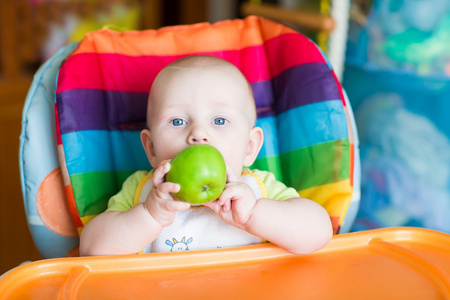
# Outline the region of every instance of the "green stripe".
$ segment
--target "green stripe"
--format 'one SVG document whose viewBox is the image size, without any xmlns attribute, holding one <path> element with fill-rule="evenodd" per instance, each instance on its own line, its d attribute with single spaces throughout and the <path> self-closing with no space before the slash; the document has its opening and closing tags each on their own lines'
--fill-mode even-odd
<svg viewBox="0 0 450 300">
<path fill-rule="evenodd" d="M 348 139 L 344 139 L 311 146 L 289 152 L 279 156 L 275 156 L 258 158 L 250 168 L 271 171 L 277 179 L 298 190 L 301 190 L 320 185 L 341 181 L 349 178 L 350 158 Z M 110 172 L 97 172 L 83 173 L 69 176 L 71 181 L 78 210 L 80 217 L 99 214 L 107 208 L 107 204 L 111 196 L 115 195 L 121 188 L 122 183 L 136 170 L 126 170 L 128 171 Z"/>
<path fill-rule="evenodd" d="M 266 157 L 258 158 L 253 164 L 250 168 L 252 169 L 256 169 L 265 171 L 269 171 L 273 173 L 276 179 L 282 182 L 284 182 L 283 180 L 281 167 L 280 163 L 279 158 L 278 156 L 269 156 L 271 157 Z"/>
<path fill-rule="evenodd" d="M 280 156 L 280 162 L 283 173 L 284 183 L 289 186 L 293 187 L 298 190 L 302 190 L 316 186 L 337 182 L 348 179 L 350 172 L 350 149 L 348 139 L 341 140 L 318 144 L 289 152 Z"/>
<path fill-rule="evenodd" d="M 136 170 L 126 170 L 128 171 L 108 172 L 97 172 L 83 173 L 70 176 L 75 199 L 80 217 L 95 215 L 100 213 L 106 210 L 108 202 L 111 196 L 115 195 L 121 188 L 122 184 L 128 176 L 132 174 Z"/>
</svg>

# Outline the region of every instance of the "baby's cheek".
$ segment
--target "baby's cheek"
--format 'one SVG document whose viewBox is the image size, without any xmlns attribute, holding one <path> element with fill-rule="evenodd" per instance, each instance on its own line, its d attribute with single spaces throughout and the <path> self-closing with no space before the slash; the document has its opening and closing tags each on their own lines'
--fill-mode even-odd
<svg viewBox="0 0 450 300">
<path fill-rule="evenodd" d="M 159 148 L 155 153 L 158 161 L 158 163 L 160 163 L 165 160 L 170 160 L 177 154 L 184 149 L 183 147 L 171 147 L 171 144 L 174 146 L 174 143 L 167 142 L 166 147 Z"/>
</svg>

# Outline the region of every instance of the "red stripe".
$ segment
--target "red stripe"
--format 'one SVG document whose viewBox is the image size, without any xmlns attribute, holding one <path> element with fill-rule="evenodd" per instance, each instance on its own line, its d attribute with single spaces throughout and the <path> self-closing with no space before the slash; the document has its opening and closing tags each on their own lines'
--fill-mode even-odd
<svg viewBox="0 0 450 300">
<path fill-rule="evenodd" d="M 70 213 L 75 224 L 77 228 L 80 227 L 85 226 L 80 218 L 78 210 L 76 204 L 73 192 L 72 185 L 68 185 L 70 186 L 65 186 L 65 190 L 67 198 L 67 201 Z"/>
<path fill-rule="evenodd" d="M 62 145 L 62 142 L 60 128 L 59 116 L 56 101 L 54 105 L 55 117 L 55 123 L 56 135 L 57 145 Z"/>
<path fill-rule="evenodd" d="M 71 89 L 97 89 L 130 92 L 148 92 L 157 73 L 166 65 L 183 56 L 129 56 L 118 54 L 106 54 L 83 53 L 69 57 L 61 68 L 59 72 L 57 93 Z M 238 66 L 250 82 L 268 80 L 293 66 L 315 62 L 326 62 L 314 43 L 310 41 L 300 34 L 288 33 L 269 40 L 263 45 L 249 47 L 239 50 L 233 50 L 217 52 L 197 52 L 192 54 L 208 54 L 222 58 Z"/>
</svg>

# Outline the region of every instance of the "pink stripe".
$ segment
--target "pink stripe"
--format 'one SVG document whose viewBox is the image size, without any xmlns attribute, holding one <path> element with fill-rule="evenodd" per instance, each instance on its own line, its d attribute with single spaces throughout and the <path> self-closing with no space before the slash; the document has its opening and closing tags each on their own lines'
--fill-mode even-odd
<svg viewBox="0 0 450 300">
<path fill-rule="evenodd" d="M 97 89 L 117 91 L 145 93 L 149 91 L 152 83 L 158 72 L 166 65 L 182 57 L 183 56 L 165 56 L 161 57 L 151 56 L 130 57 L 117 54 L 95 54 L 87 53 L 85 54 L 80 54 L 70 57 L 65 64 L 61 67 L 58 79 L 58 84 L 57 93 L 67 90 L 74 89 Z M 228 51 L 212 53 L 196 53 L 199 54 L 207 54 L 216 56 L 231 62 L 238 66 L 247 78 L 252 82 L 266 80 L 270 78 L 267 66 L 265 59 L 260 61 L 259 66 L 256 62 L 256 58 L 264 55 L 262 47 L 253 47 L 240 51 Z M 254 68 L 257 64 L 260 68 Z M 92 66 L 87 68 L 83 66 Z"/>
<path fill-rule="evenodd" d="M 71 89 L 96 89 L 117 91 L 145 93 L 149 91 L 153 81 L 158 72 L 166 65 L 184 56 L 127 56 L 119 54 L 108 54 L 83 53 L 70 56 L 62 66 L 59 72 L 57 93 Z M 198 52 L 194 54 L 208 54 L 222 58 L 238 66 L 251 83 L 270 79 L 285 70 L 296 65 L 314 62 L 326 62 L 314 44 L 302 35 L 288 33 L 269 40 L 263 45 L 249 47 L 238 50 L 233 50 L 217 52 Z"/>
<path fill-rule="evenodd" d="M 326 63 L 326 62 L 320 51 L 317 47 L 316 44 L 302 35 L 295 33 L 288 33 L 272 39 L 266 42 L 265 47 L 269 57 L 269 65 L 272 72 L 272 77 L 276 76 L 285 70 L 297 65 L 312 63 Z"/>
<path fill-rule="evenodd" d="M 95 89 L 119 91 L 134 92 L 148 92 L 154 77 L 164 66 L 177 58 L 163 57 L 136 57 L 132 58 L 117 54 L 89 54 L 79 54 L 71 57 L 61 66 L 58 78 L 57 93 L 67 90 L 74 89 Z"/>
</svg>

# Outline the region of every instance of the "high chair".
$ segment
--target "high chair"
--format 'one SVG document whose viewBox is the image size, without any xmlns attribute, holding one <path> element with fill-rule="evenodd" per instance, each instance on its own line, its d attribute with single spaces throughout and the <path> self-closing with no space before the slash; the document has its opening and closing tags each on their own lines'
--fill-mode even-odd
<svg viewBox="0 0 450 300">
<path fill-rule="evenodd" d="M 78 235 L 89 220 L 106 209 L 108 199 L 117 192 L 126 178 L 136 170 L 151 169 L 140 143 L 139 132 L 145 125 L 147 97 L 153 78 L 167 64 L 183 56 L 197 54 L 214 55 L 234 63 L 250 81 L 254 92 L 258 115 L 257 125 L 265 131 L 265 142 L 253 167 L 273 172 L 278 179 L 298 190 L 300 195 L 318 202 L 328 210 L 336 233 L 348 231 L 358 205 L 359 196 L 358 161 L 357 144 L 352 114 L 347 99 L 328 62 L 317 46 L 302 35 L 287 27 L 261 18 L 251 17 L 243 20 L 225 21 L 210 25 L 205 23 L 193 25 L 170 27 L 157 30 L 118 32 L 107 29 L 89 33 L 80 43 L 67 46 L 45 63 L 37 73 L 25 105 L 21 149 L 21 169 L 24 198 L 31 232 L 38 248 L 44 257 L 66 256 L 68 252 L 76 248 Z"/>
<path fill-rule="evenodd" d="M 234 63 L 248 79 L 254 92 L 258 115 L 257 126 L 263 127 L 265 142 L 253 167 L 271 171 L 280 180 L 296 189 L 302 197 L 312 199 L 325 207 L 329 213 L 335 234 L 348 232 L 356 214 L 359 198 L 359 161 L 357 137 L 349 102 L 324 55 L 314 43 L 288 27 L 258 17 L 249 17 L 242 20 L 169 27 L 156 30 L 120 32 L 104 29 L 90 33 L 80 42 L 66 46 L 46 62 L 37 72 L 24 108 L 20 155 L 22 187 L 29 226 L 37 247 L 45 258 L 77 255 L 78 236 L 87 222 L 106 209 L 108 199 L 119 190 L 123 181 L 136 170 L 149 169 L 150 165 L 140 143 L 139 134 L 145 123 L 148 92 L 155 76 L 165 65 L 183 56 L 199 54 L 213 55 Z M 382 274 L 387 266 L 391 271 L 387 292 L 397 289 L 397 283 L 409 280 L 421 291 L 432 291 L 433 295 L 449 295 L 449 274 L 450 262 L 445 255 L 450 246 L 450 239 L 437 232 L 401 229 L 394 231 L 386 229 L 371 233 L 336 235 L 326 248 L 309 256 L 294 256 L 269 243 L 228 249 L 91 258 L 62 258 L 32 263 L 9 272 L 0 283 L 0 295 L 10 296 L 37 295 L 44 298 L 109 298 L 113 297 L 144 298 L 150 295 L 167 299 L 177 296 L 216 298 L 243 297 L 278 298 L 296 295 L 316 295 L 315 299 L 326 299 L 334 291 L 345 297 L 355 284 L 368 287 L 365 280 L 373 274 Z M 415 267 L 430 270 L 433 282 L 394 266 L 385 257 L 396 258 L 412 248 L 415 252 L 408 254 Z M 441 245 L 434 250 L 432 262 L 416 259 L 417 254 L 428 253 L 427 243 L 418 243 L 420 239 Z M 380 293 L 378 287 L 387 276 L 380 276 L 371 291 Z M 433 268 L 433 260 L 443 263 L 445 268 Z M 353 263 L 352 258 L 356 254 L 360 261 Z"/>
</svg>

